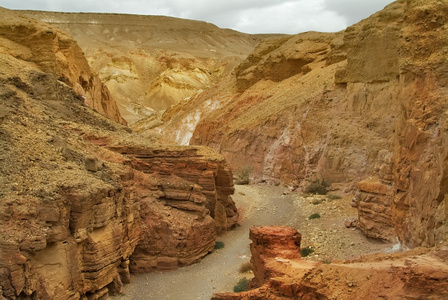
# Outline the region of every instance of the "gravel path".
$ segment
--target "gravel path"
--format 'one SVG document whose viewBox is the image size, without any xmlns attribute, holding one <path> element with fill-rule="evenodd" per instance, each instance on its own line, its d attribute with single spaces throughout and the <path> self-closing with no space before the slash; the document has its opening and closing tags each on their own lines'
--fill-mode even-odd
<svg viewBox="0 0 448 300">
<path fill-rule="evenodd" d="M 134 276 L 131 284 L 125 286 L 123 294 L 112 298 L 117 299 L 126 299 L 189 300 L 202 300 L 209 299 L 214 292 L 230 292 L 241 277 L 251 278 L 251 273 L 239 274 L 240 265 L 250 260 L 249 239 L 249 228 L 255 225 L 290 225 L 295 218 L 294 200 L 292 196 L 282 194 L 284 188 L 268 186 L 236 186 L 236 191 L 233 198 L 242 215 L 241 226 L 229 232 L 224 236 L 217 238 L 225 244 L 224 248 L 213 252 L 194 265 L 184 267 L 172 272 L 143 274 Z"/>
<path fill-rule="evenodd" d="M 320 261 L 331 261 L 349 259 L 366 254 L 386 251 L 391 249 L 393 245 L 366 238 L 358 229 L 344 227 L 344 219 L 353 218 L 357 215 L 357 211 L 350 206 L 352 195 L 339 191 L 340 199 L 332 200 L 323 196 L 304 196 L 298 193 L 285 192 L 285 188 L 266 185 L 250 185 L 244 186 L 238 185 L 236 189 L 234 199 L 242 217 L 240 222 L 241 226 L 216 239 L 225 243 L 225 248 L 212 252 L 196 264 L 170 272 L 135 275 L 131 284 L 125 286 L 123 294 L 112 299 L 135 300 L 145 299 L 164 300 L 208 300 L 214 292 L 232 292 L 235 285 L 242 277 L 251 278 L 251 273 L 240 274 L 239 270 L 242 264 L 250 260 L 249 235 L 249 228 L 255 225 L 284 225 L 296 228 L 302 235 L 302 247 L 312 246 L 315 252 L 305 259 Z M 319 213 L 322 218 L 310 220 L 307 218 L 314 213 Z"/>
</svg>

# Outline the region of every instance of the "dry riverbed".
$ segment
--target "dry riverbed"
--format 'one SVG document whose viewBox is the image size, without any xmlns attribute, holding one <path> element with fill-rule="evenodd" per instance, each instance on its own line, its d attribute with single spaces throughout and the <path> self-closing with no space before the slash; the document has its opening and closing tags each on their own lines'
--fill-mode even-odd
<svg viewBox="0 0 448 300">
<path fill-rule="evenodd" d="M 240 226 L 217 239 L 226 245 L 223 249 L 216 250 L 194 265 L 181 268 L 172 272 L 141 274 L 133 276 L 132 283 L 125 286 L 123 294 L 113 298 L 116 299 L 197 300 L 209 299 L 213 293 L 233 291 L 233 287 L 241 277 L 252 278 L 252 273 L 240 273 L 240 266 L 250 260 L 249 239 L 249 228 L 255 225 L 285 225 L 295 227 L 302 235 L 302 247 L 311 247 L 315 250 L 307 259 L 327 262 L 357 257 L 366 254 L 391 250 L 392 245 L 366 238 L 357 228 L 347 228 L 344 224 L 344 220 L 356 217 L 356 210 L 350 206 L 352 196 L 336 190 L 332 194 L 342 198 L 330 200 L 329 197 L 311 196 L 306 197 L 298 193 L 285 191 L 285 188 L 261 184 L 259 185 L 237 186 L 233 197 L 241 213 Z M 320 218 L 308 219 L 313 214 L 319 214 Z"/>
</svg>

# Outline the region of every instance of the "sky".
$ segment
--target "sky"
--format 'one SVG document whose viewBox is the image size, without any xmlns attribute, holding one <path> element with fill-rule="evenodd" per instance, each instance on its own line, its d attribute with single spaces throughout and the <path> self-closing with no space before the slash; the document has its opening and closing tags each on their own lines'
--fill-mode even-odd
<svg viewBox="0 0 448 300">
<path fill-rule="evenodd" d="M 205 0 L 75 0 L 0 0 L 0 6 L 11 9 L 21 9 L 68 12 L 90 12 L 123 13 L 149 15 L 162 15 L 204 21 L 214 24 L 222 28 L 228 28 L 247 33 L 281 33 L 294 34 L 307 31 L 336 32 L 361 20 L 382 9 L 394 0 L 221 0 L 215 1 Z"/>
</svg>

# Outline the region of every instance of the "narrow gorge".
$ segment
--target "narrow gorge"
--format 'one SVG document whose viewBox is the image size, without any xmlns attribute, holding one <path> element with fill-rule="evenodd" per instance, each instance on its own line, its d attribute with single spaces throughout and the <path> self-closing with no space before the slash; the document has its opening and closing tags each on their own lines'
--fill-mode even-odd
<svg viewBox="0 0 448 300">
<path fill-rule="evenodd" d="M 448 295 L 448 138 L 447 103 L 448 2 L 441 0 L 398 0 L 366 19 L 337 33 L 306 32 L 295 35 L 272 34 L 254 35 L 219 28 L 209 23 L 157 16 L 0 10 L 0 299 L 106 299 L 123 293 L 123 284 L 133 284 L 137 273 L 168 272 L 216 257 L 216 241 L 225 240 L 229 252 L 240 241 L 243 228 L 252 241 L 250 248 L 252 271 L 247 291 L 236 293 L 210 290 L 200 295 L 188 295 L 186 299 L 446 299 Z M 358 242 L 395 244 L 397 253 L 370 253 L 387 247 L 381 245 L 358 248 L 349 238 Z M 285 224 L 255 224 L 254 214 Z M 317 246 L 315 257 L 302 258 L 301 249 Z M 311 187 L 316 184 L 332 194 L 324 196 L 313 195 Z M 252 185 L 235 189 L 234 180 L 241 176 Z M 312 223 L 310 215 L 319 209 L 322 221 Z M 348 253 L 370 254 L 355 258 Z M 134 293 L 135 300 L 148 297 Z"/>
</svg>

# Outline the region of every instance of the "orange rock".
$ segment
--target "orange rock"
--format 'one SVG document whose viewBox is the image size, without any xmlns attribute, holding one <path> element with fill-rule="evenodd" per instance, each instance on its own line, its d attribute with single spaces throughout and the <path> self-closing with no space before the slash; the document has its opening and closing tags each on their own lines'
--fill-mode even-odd
<svg viewBox="0 0 448 300">
<path fill-rule="evenodd" d="M 251 246 L 252 262 L 256 266 L 254 282 L 259 284 L 247 292 L 235 293 L 222 293 L 214 294 L 211 299 L 216 300 L 261 299 L 374 299 L 382 298 L 401 299 L 410 297 L 421 298 L 445 299 L 448 295 L 448 242 L 433 249 L 417 248 L 408 252 L 392 254 L 376 254 L 341 263 L 323 264 L 297 259 L 283 258 L 285 248 L 293 251 L 292 243 L 297 239 L 293 229 L 273 227 L 259 227 L 251 229 L 251 237 L 253 242 Z M 278 243 L 282 238 L 288 246 Z M 274 255 L 278 246 L 277 256 Z M 270 244 L 270 235 L 273 239 Z"/>
</svg>

